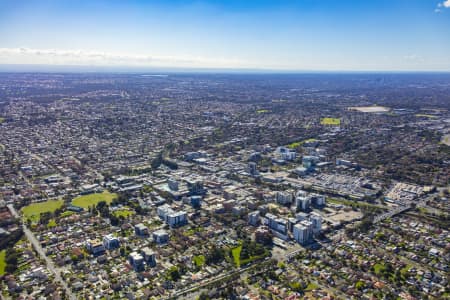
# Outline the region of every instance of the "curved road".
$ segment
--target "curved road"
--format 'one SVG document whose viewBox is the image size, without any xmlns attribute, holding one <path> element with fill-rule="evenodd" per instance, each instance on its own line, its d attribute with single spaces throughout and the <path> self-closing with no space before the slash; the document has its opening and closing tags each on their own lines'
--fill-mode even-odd
<svg viewBox="0 0 450 300">
<path fill-rule="evenodd" d="M 44 251 L 39 242 L 31 231 L 27 227 L 24 223 L 23 225 L 23 232 L 39 255 L 43 258 L 46 263 L 47 267 L 54 275 L 56 281 L 58 281 L 65 291 L 67 297 L 71 300 L 75 300 L 77 299 L 62 277 L 61 278 L 60 272 L 56 269 L 54 264 L 51 259 L 47 257 Z M 13 216 L 20 218 L 20 216 L 11 204 L 7 206 Z"/>
</svg>

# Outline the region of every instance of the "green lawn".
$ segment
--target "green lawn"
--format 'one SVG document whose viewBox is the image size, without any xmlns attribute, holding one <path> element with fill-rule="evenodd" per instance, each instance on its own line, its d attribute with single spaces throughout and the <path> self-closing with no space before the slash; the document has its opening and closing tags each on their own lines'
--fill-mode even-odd
<svg viewBox="0 0 450 300">
<path fill-rule="evenodd" d="M 91 206 L 96 205 L 100 202 L 104 200 L 107 204 L 111 203 L 113 199 L 117 198 L 117 194 L 113 193 L 110 193 L 109 191 L 105 191 L 101 193 L 96 193 L 79 196 L 74 199 L 73 198 L 72 205 L 81 207 L 87 209 Z"/>
<path fill-rule="evenodd" d="M 33 203 L 27 206 L 22 208 L 22 212 L 25 218 L 36 222 L 39 221 L 40 215 L 41 213 L 48 212 L 53 212 L 57 209 L 63 206 L 63 202 L 64 204 L 63 200 L 48 200 L 48 201 L 36 203 Z"/>
<path fill-rule="evenodd" d="M 183 235 L 186 236 L 191 236 L 198 232 L 203 232 L 204 230 L 204 228 L 200 227 L 196 227 L 185 231 L 183 231 Z"/>
<path fill-rule="evenodd" d="M 5 271 L 6 263 L 5 258 L 6 260 L 6 250 L 2 250 L 1 252 L 0 250 L 0 276 L 4 275 Z"/>
<path fill-rule="evenodd" d="M 333 118 L 325 117 L 327 118 L 322 118 L 320 122 L 322 125 L 326 125 L 339 126 L 341 124 L 341 120 L 338 118 Z"/>
<path fill-rule="evenodd" d="M 294 149 L 304 144 L 305 143 L 309 142 L 313 142 L 317 140 L 313 138 L 309 138 L 311 139 L 307 139 L 302 141 L 294 142 L 288 145 L 287 144 L 287 148 Z"/>
<path fill-rule="evenodd" d="M 57 226 L 57 224 L 55 220 L 53 219 L 49 220 L 49 221 L 47 225 L 48 228 L 52 228 Z"/>
<path fill-rule="evenodd" d="M 242 249 L 242 245 L 240 245 L 232 249 L 232 255 L 235 263 L 237 267 L 240 267 L 240 254 Z"/>
<path fill-rule="evenodd" d="M 205 256 L 201 255 L 200 255 L 193 257 L 193 260 L 196 266 L 200 268 L 200 267 L 204 265 L 205 261 Z"/>
<path fill-rule="evenodd" d="M 126 218 L 135 214 L 135 212 L 129 208 L 128 207 L 124 207 L 124 208 L 119 209 L 113 212 L 113 213 L 116 217 L 120 217 L 121 216 L 125 218 Z"/>
<path fill-rule="evenodd" d="M 374 270 L 376 275 L 379 275 L 385 268 L 386 267 L 382 264 L 378 263 L 374 265 Z"/>
<path fill-rule="evenodd" d="M 310 282 L 307 286 L 305 290 L 309 291 L 317 289 L 319 286 L 316 284 L 312 282 Z"/>
<path fill-rule="evenodd" d="M 410 264 L 407 265 L 403 268 L 400 270 L 401 275 L 404 277 L 408 274 L 409 269 L 410 269 L 414 266 Z"/>
<path fill-rule="evenodd" d="M 240 260 L 240 265 L 245 265 L 259 259 L 265 258 L 265 257 L 269 256 L 269 251 L 267 250 L 265 250 L 265 253 L 261 255 L 257 256 L 252 256 L 246 259 L 244 259 Z"/>
<path fill-rule="evenodd" d="M 66 211 L 62 213 L 61 216 L 62 217 L 67 217 L 72 215 L 75 213 L 72 211 Z"/>
</svg>

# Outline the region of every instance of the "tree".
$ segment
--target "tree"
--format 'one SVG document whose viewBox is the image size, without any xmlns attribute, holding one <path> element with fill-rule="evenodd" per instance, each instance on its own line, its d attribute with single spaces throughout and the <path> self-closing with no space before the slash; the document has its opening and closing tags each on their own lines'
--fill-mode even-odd
<svg viewBox="0 0 450 300">
<path fill-rule="evenodd" d="M 172 266 L 169 270 L 168 274 L 171 280 L 176 281 L 181 278 L 181 273 L 180 275 L 179 268 L 176 266 Z"/>
<path fill-rule="evenodd" d="M 222 249 L 214 245 L 213 246 L 209 252 L 207 253 L 205 258 L 206 264 L 210 265 L 219 263 L 224 260 L 225 256 L 225 251 Z"/>
<path fill-rule="evenodd" d="M 207 293 L 205 292 L 203 292 L 199 295 L 198 300 L 207 300 L 211 299 Z"/>
</svg>

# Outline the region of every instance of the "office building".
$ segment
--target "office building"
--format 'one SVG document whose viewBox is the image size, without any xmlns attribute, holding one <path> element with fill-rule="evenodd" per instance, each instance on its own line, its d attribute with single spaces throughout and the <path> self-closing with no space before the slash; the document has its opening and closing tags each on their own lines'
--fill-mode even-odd
<svg viewBox="0 0 450 300">
<path fill-rule="evenodd" d="M 289 205 L 292 203 L 293 197 L 292 193 L 288 192 L 284 192 L 278 191 L 276 194 L 276 199 L 277 203 L 281 204 L 282 205 Z"/>
<path fill-rule="evenodd" d="M 103 238 L 103 244 L 106 249 L 110 250 L 114 249 L 119 248 L 120 244 L 119 239 L 111 234 L 107 235 Z"/>
<path fill-rule="evenodd" d="M 288 224 L 286 223 L 288 223 L 285 219 L 279 218 L 272 214 L 268 213 L 267 212 L 266 217 L 268 220 L 268 224 L 269 228 L 282 234 L 285 235 L 287 234 Z"/>
<path fill-rule="evenodd" d="M 191 196 L 190 198 L 191 206 L 194 208 L 199 208 L 201 207 L 201 203 L 202 197 L 200 196 Z"/>
<path fill-rule="evenodd" d="M 158 244 L 164 244 L 168 242 L 169 240 L 169 235 L 166 230 L 161 229 L 154 232 L 153 233 L 153 240 Z"/>
<path fill-rule="evenodd" d="M 96 255 L 100 255 L 104 253 L 105 252 L 105 248 L 103 244 L 100 240 L 96 239 L 92 240 L 88 240 L 86 243 L 86 248 L 88 252 L 96 256 Z"/>
<path fill-rule="evenodd" d="M 175 212 L 170 206 L 166 204 L 162 205 L 157 208 L 157 213 L 160 218 L 172 227 L 182 226 L 183 225 L 187 224 L 187 213 L 183 211 Z"/>
<path fill-rule="evenodd" d="M 134 270 L 138 272 L 144 270 L 144 260 L 143 256 L 139 253 L 134 251 L 129 254 L 129 261 Z"/>
<path fill-rule="evenodd" d="M 279 159 L 283 160 L 290 161 L 294 160 L 297 156 L 297 153 L 294 151 L 286 147 L 278 147 L 276 150 L 276 154 Z"/>
<path fill-rule="evenodd" d="M 150 247 L 146 247 L 142 249 L 141 248 L 140 252 L 143 257 L 144 261 L 148 266 L 152 267 L 156 266 L 156 257 L 154 251 L 149 248 Z"/>
<path fill-rule="evenodd" d="M 311 200 L 309 196 L 303 197 L 297 197 L 296 200 L 296 206 L 297 210 L 306 211 L 310 208 Z"/>
<path fill-rule="evenodd" d="M 325 197 L 324 195 L 316 194 L 311 194 L 310 196 L 312 204 L 316 205 L 314 206 L 320 206 L 318 207 L 325 206 Z"/>
<path fill-rule="evenodd" d="M 257 164 L 254 162 L 249 162 L 248 165 L 248 173 L 252 176 L 257 176 L 258 174 L 257 168 Z"/>
<path fill-rule="evenodd" d="M 299 223 L 295 225 L 294 224 L 293 231 L 294 239 L 299 243 L 303 245 L 307 244 L 311 241 L 312 237 L 312 226 L 313 226 L 311 222 L 304 220 Z"/>
<path fill-rule="evenodd" d="M 258 211 L 253 211 L 248 214 L 248 223 L 253 226 L 257 226 L 260 222 L 260 212 Z"/>
<path fill-rule="evenodd" d="M 317 234 L 320 233 L 322 224 L 322 218 L 320 215 L 315 213 L 311 213 L 309 220 L 311 221 L 313 230 L 313 234 Z"/>
<path fill-rule="evenodd" d="M 149 233 L 148 229 L 144 224 L 140 223 L 136 225 L 135 224 L 134 230 L 135 228 L 135 234 L 138 236 L 144 237 L 149 235 Z"/>
</svg>

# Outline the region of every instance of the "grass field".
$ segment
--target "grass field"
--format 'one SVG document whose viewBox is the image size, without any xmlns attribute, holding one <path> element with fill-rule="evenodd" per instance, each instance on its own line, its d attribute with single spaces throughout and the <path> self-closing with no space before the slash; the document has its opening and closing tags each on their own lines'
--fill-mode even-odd
<svg viewBox="0 0 450 300">
<path fill-rule="evenodd" d="M 193 258 L 193 260 L 196 266 L 200 268 L 200 267 L 204 265 L 205 261 L 205 257 L 202 255 L 198 255 Z"/>
<path fill-rule="evenodd" d="M 22 208 L 22 212 L 25 218 L 35 222 L 39 221 L 40 217 L 40 214 L 46 212 L 53 212 L 57 209 L 63 206 L 63 202 L 64 204 L 63 200 L 48 200 L 48 201 L 36 203 L 33 203 L 27 206 Z"/>
<path fill-rule="evenodd" d="M 341 124 L 341 120 L 338 118 L 333 118 L 325 117 L 327 118 L 323 118 L 320 120 L 320 124 L 324 125 L 339 126 Z"/>
<path fill-rule="evenodd" d="M 80 196 L 73 199 L 72 204 L 72 205 L 81 207 L 87 209 L 91 206 L 96 205 L 100 202 L 104 201 L 108 204 L 110 204 L 117 196 L 118 195 L 114 193 L 110 193 L 109 191 L 105 191 L 101 193 L 96 193 L 85 195 Z"/>
<path fill-rule="evenodd" d="M 378 263 L 374 265 L 374 268 L 375 274 L 379 275 L 384 269 L 385 271 L 385 266 L 382 264 Z"/>
<path fill-rule="evenodd" d="M 6 263 L 6 250 L 2 250 L 1 252 L 0 250 L 0 276 L 4 275 L 5 271 Z"/>
<path fill-rule="evenodd" d="M 53 219 L 49 220 L 49 221 L 47 225 L 48 228 L 52 228 L 57 226 L 57 224 L 55 220 Z"/>
<path fill-rule="evenodd" d="M 317 289 L 319 286 L 316 284 L 312 282 L 310 282 L 307 286 L 305 290 L 309 291 Z"/>
<path fill-rule="evenodd" d="M 286 146 L 287 148 L 294 149 L 304 144 L 304 143 L 313 142 L 317 140 L 313 138 L 309 138 L 311 139 L 307 139 L 302 141 L 294 142 Z"/>
<path fill-rule="evenodd" d="M 240 267 L 240 254 L 242 249 L 242 245 L 240 245 L 232 249 L 232 255 L 235 263 L 237 267 Z"/>
<path fill-rule="evenodd" d="M 62 213 L 61 216 L 62 217 L 67 217 L 72 215 L 75 213 L 72 211 L 66 211 Z"/>
<path fill-rule="evenodd" d="M 135 212 L 129 208 L 128 207 L 124 207 L 124 208 L 119 209 L 113 212 L 113 214 L 117 217 L 122 217 L 126 218 L 135 214 Z"/>
</svg>

